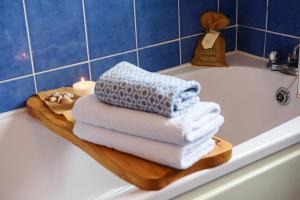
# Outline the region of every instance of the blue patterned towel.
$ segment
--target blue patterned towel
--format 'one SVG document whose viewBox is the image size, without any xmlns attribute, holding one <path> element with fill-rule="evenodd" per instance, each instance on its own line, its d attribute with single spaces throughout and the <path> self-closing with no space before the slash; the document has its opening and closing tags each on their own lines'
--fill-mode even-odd
<svg viewBox="0 0 300 200">
<path fill-rule="evenodd" d="M 184 112 L 198 101 L 198 95 L 201 88 L 199 83 L 195 81 L 187 81 L 173 77 L 149 72 L 127 62 L 121 62 L 100 76 L 99 79 L 96 83 L 95 90 L 95 94 L 101 101 L 118 106 L 144 111 L 156 113 L 169 117 L 174 117 L 184 113 Z"/>
</svg>

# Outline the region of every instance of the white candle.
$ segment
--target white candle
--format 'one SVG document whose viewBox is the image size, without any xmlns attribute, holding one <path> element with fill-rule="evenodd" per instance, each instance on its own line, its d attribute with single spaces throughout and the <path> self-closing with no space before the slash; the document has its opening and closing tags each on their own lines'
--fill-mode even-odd
<svg viewBox="0 0 300 200">
<path fill-rule="evenodd" d="M 79 96 L 83 96 L 91 94 L 95 93 L 94 92 L 95 82 L 93 81 L 85 81 L 84 78 L 81 78 L 81 81 L 79 82 L 74 83 L 73 86 L 73 90 L 75 94 L 75 95 Z"/>
</svg>

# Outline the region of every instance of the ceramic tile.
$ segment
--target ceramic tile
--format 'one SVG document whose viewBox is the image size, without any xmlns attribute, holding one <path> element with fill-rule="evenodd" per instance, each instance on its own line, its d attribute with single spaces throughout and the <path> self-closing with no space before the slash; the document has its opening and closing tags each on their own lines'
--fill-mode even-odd
<svg viewBox="0 0 300 200">
<path fill-rule="evenodd" d="M 296 39 L 279 35 L 269 33 L 267 34 L 266 47 L 266 57 L 268 56 L 270 52 L 274 50 L 277 51 L 278 51 L 278 55 L 280 59 L 287 59 L 288 55 L 292 52 L 293 49 L 300 41 Z"/>
<path fill-rule="evenodd" d="M 53 0 L 49 1 L 27 0 L 27 6 L 28 20 L 31 38 L 31 43 L 33 51 L 33 58 L 35 66 L 35 71 L 38 72 L 55 68 L 87 60 L 86 49 L 86 44 L 85 39 L 83 17 L 82 4 L 81 0 Z"/>
<path fill-rule="evenodd" d="M 244 51 L 258 56 L 263 56 L 264 50 L 264 45 L 265 33 L 261 31 L 256 30 L 242 27 L 239 27 L 238 30 L 238 50 Z"/>
<path fill-rule="evenodd" d="M 196 36 L 188 38 L 182 40 L 181 43 L 181 48 L 182 62 L 183 64 L 191 62 L 193 58 L 195 50 L 196 50 L 197 45 L 199 38 L 199 36 Z"/>
<path fill-rule="evenodd" d="M 181 15 L 180 19 L 181 25 L 181 36 L 188 36 L 202 32 L 201 31 L 201 29 L 199 20 L 200 16 L 203 12 L 210 11 L 217 11 L 217 0 L 181 0 L 180 3 L 180 11 Z"/>
<path fill-rule="evenodd" d="M 269 14 L 268 25 L 268 29 L 272 31 L 277 32 L 288 34 L 300 37 L 300 13 L 299 15 L 300 7 L 300 1 L 298 0 L 291 0 L 287 1 L 277 0 L 270 0 L 269 3 Z"/>
<path fill-rule="evenodd" d="M 236 1 L 238 0 L 219 0 L 219 11 L 223 13 L 228 17 L 230 21 L 230 25 L 235 25 L 236 23 Z"/>
<path fill-rule="evenodd" d="M 166 1 L 158 0 L 137 0 L 136 4 L 137 26 L 138 40 L 139 47 L 143 47 L 162 42 L 178 38 L 178 5 L 177 0 L 170 0 Z"/>
<path fill-rule="evenodd" d="M 0 3 L 0 66 L 0 81 L 21 76 L 27 75 L 32 73 L 32 68 L 30 62 L 30 57 L 26 31 L 25 21 L 23 9 L 22 1 L 18 1 L 2 0 Z"/>
<path fill-rule="evenodd" d="M 140 67 L 153 72 L 157 71 L 171 67 L 177 66 L 180 64 L 179 57 L 179 43 L 177 42 L 173 42 L 171 43 L 170 43 L 153 47 L 144 49 L 139 51 L 139 55 Z"/>
<path fill-rule="evenodd" d="M 73 83 L 80 81 L 80 78 L 84 76 L 85 80 L 89 80 L 88 66 L 87 64 L 83 64 L 78 66 L 67 68 L 62 69 L 37 75 L 36 78 L 38 91 L 43 91 L 57 88 L 65 86 L 72 86 Z"/>
<path fill-rule="evenodd" d="M 131 52 L 133 53 L 128 53 L 112 57 L 101 60 L 95 61 L 91 63 L 92 77 L 92 78 L 94 81 L 98 80 L 98 77 L 103 73 L 114 66 L 118 63 L 124 61 L 137 65 L 137 61 L 136 52 Z"/>
<path fill-rule="evenodd" d="M 103 0 L 90 0 L 86 2 L 86 8 L 87 22 L 89 45 L 91 59 L 97 58 L 114 54 L 130 50 L 135 48 L 135 40 L 134 19 L 133 0 L 115 0 L 111 1 Z"/>
<path fill-rule="evenodd" d="M 225 39 L 226 48 L 226 52 L 230 52 L 235 50 L 236 38 L 236 28 L 234 27 L 235 28 L 230 28 L 222 30 L 221 32 Z"/>
<path fill-rule="evenodd" d="M 26 77 L 28 78 L 24 78 L 16 80 L 3 83 L 0 84 L 0 113 L 9 111 L 20 108 L 25 106 L 25 103 L 27 99 L 35 93 L 35 91 L 33 77 Z"/>
<path fill-rule="evenodd" d="M 239 14 L 238 24 L 249 26 L 257 28 L 265 29 L 266 21 L 266 12 L 267 0 L 239 0 L 238 4 L 239 6 Z"/>
</svg>

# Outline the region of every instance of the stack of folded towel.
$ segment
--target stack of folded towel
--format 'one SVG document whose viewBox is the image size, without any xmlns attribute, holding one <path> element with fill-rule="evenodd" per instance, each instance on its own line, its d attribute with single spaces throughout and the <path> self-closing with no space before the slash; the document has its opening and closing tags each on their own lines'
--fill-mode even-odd
<svg viewBox="0 0 300 200">
<path fill-rule="evenodd" d="M 200 90 L 200 84 L 194 81 L 187 81 L 172 77 L 148 72 L 129 63 L 125 62 L 121 62 L 100 76 L 95 88 L 95 95 L 91 95 L 80 98 L 75 104 L 72 113 L 76 121 L 74 129 L 74 134 L 81 138 L 90 142 L 102 145 L 122 151 L 148 160 L 179 169 L 185 169 L 189 167 L 199 160 L 214 148 L 215 144 L 212 138 L 218 131 L 224 120 L 220 113 L 220 108 L 218 104 L 211 102 L 201 102 L 198 97 Z"/>
</svg>

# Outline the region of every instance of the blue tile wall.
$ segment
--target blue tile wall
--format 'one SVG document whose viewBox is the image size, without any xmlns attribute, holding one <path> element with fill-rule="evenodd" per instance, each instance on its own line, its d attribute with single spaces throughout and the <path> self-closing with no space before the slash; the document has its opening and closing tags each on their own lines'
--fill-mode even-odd
<svg viewBox="0 0 300 200">
<path fill-rule="evenodd" d="M 132 53 L 127 53 L 111 57 L 95 61 L 94 60 L 91 64 L 92 76 L 92 80 L 96 81 L 102 73 L 103 73 L 109 69 L 113 66 L 122 61 L 126 61 L 137 65 L 137 59 L 136 52 L 130 52 Z"/>
<path fill-rule="evenodd" d="M 66 68 L 59 70 L 49 72 L 36 75 L 37 89 L 39 91 L 49 90 L 64 86 L 70 86 L 74 83 L 79 81 L 82 76 L 85 80 L 89 80 L 88 64 L 84 64 L 78 66 Z"/>
<path fill-rule="evenodd" d="M 230 21 L 230 25 L 235 25 L 236 23 L 236 4 L 237 0 L 220 0 L 219 3 L 219 11 L 223 13 L 228 17 Z"/>
<path fill-rule="evenodd" d="M 170 0 L 166 1 L 158 0 L 140 0 L 136 1 L 137 13 L 136 12 L 137 17 L 138 43 L 139 47 L 143 47 L 158 43 L 159 43 L 175 39 L 177 39 L 179 31 L 178 28 L 178 7 L 177 0 Z"/>
<path fill-rule="evenodd" d="M 218 7 L 218 1 L 216 0 L 181 0 L 180 3 L 180 9 L 181 17 L 180 15 L 181 29 L 181 36 L 186 36 L 196 34 L 201 32 L 201 30 L 199 18 L 199 13 L 202 13 L 206 11 L 217 11 Z M 226 0 L 221 0 L 224 1 Z"/>
<path fill-rule="evenodd" d="M 289 54 L 294 47 L 298 44 L 299 44 L 299 40 L 294 38 L 287 37 L 280 35 L 269 33 L 267 33 L 266 42 L 266 55 L 270 55 L 269 54 L 272 50 L 276 50 L 278 51 L 279 59 L 286 59 Z"/>
<path fill-rule="evenodd" d="M 23 10 L 23 6 L 21 1 L 2 0 L 0 4 L 0 81 L 20 76 L 31 74 L 32 70 L 30 62 L 30 57 L 25 24 L 25 20 Z"/>
<path fill-rule="evenodd" d="M 287 1 L 277 0 L 239 0 L 238 3 L 239 6 L 238 11 L 238 27 L 239 25 L 237 49 L 255 55 L 268 57 L 269 51 L 275 50 L 279 52 L 279 57 L 282 59 L 286 59 L 289 52 L 290 53 L 295 45 L 299 44 L 300 38 L 300 20 L 299 14 L 300 4 L 300 0 L 291 0 Z M 265 39 L 262 39 L 262 33 L 265 34 Z"/>
<path fill-rule="evenodd" d="M 51 69 L 58 67 L 83 61 L 87 59 L 85 43 L 84 27 L 81 0 L 53 0 L 49 1 L 29 0 L 27 2 L 28 17 L 33 55 L 33 59 L 35 66 L 35 71 L 38 72 Z"/>
<path fill-rule="evenodd" d="M 268 29 L 271 31 L 283 33 L 300 37 L 300 1 L 298 0 L 290 0 L 286 2 L 284 2 L 281 0 L 270 0 L 269 5 L 269 10 Z"/>
<path fill-rule="evenodd" d="M 199 37 L 200 36 L 194 36 L 192 37 L 186 38 L 182 40 L 181 45 L 181 51 L 182 61 L 183 63 L 187 63 L 191 61 L 193 58 L 194 52 L 197 46 L 198 41 Z"/>
<path fill-rule="evenodd" d="M 144 49 L 139 52 L 140 56 L 140 63 L 141 67 L 149 71 L 155 72 L 156 71 L 162 70 L 173 66 L 177 66 L 180 65 L 179 50 L 179 43 L 177 42 L 173 42 L 171 43 L 157 46 Z"/>
<path fill-rule="evenodd" d="M 236 9 L 236 0 L 170 0 L 166 1 L 158 0 L 54 0 L 50 1 L 30 0 L 0 0 L 0 113 L 23 107 L 27 98 L 36 92 L 51 89 L 62 86 L 70 86 L 82 77 L 95 80 L 104 72 L 117 63 L 124 60 L 133 63 L 150 71 L 156 71 L 190 62 L 201 31 L 199 20 L 200 14 L 205 11 L 220 11 L 226 14 L 231 20 L 230 27 L 222 31 L 227 43 L 227 51 L 235 51 Z"/>
<path fill-rule="evenodd" d="M 223 36 L 225 40 L 226 50 L 228 52 L 234 51 L 235 50 L 236 38 L 236 27 L 231 27 L 233 28 L 227 28 L 221 31 L 221 33 Z"/>
<path fill-rule="evenodd" d="M 28 78 L 24 78 L 12 81 L 7 82 L 0 84 L 0 112 L 5 112 L 9 110 L 17 109 L 22 107 L 25 106 L 25 103 L 28 98 L 35 93 L 34 86 L 34 82 L 33 77 L 26 77 Z"/>
<path fill-rule="evenodd" d="M 238 20 L 238 24 L 240 25 L 244 25 L 253 27 L 258 28 L 265 29 L 266 21 L 266 14 L 267 0 L 239 0 L 238 3 L 239 8 L 238 9 L 238 16 L 239 16 Z"/>
<path fill-rule="evenodd" d="M 87 0 L 86 3 L 87 25 L 88 31 L 88 35 L 90 51 L 91 59 L 110 55 L 130 50 L 135 49 L 135 40 L 134 17 L 134 8 L 133 1 L 123 0 L 115 0 L 111 1 L 105 0 Z"/>
<path fill-rule="evenodd" d="M 258 56 L 263 56 L 264 54 L 264 47 L 265 33 L 262 31 L 254 30 L 249 28 L 243 27 L 238 27 L 238 40 L 237 42 L 239 50 Z"/>
</svg>

